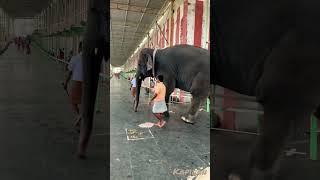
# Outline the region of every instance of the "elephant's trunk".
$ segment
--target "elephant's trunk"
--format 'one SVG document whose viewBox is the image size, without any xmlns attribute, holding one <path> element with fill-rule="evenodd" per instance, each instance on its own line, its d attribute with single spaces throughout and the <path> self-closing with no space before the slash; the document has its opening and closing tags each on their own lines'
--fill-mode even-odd
<svg viewBox="0 0 320 180">
<path fill-rule="evenodd" d="M 87 31 L 85 37 L 84 47 L 83 52 L 83 84 L 82 107 L 82 117 L 81 124 L 79 141 L 78 146 L 78 150 L 77 154 L 79 158 L 84 158 L 86 155 L 86 151 L 93 125 L 96 98 L 102 59 L 105 58 L 105 60 L 109 59 L 107 51 L 108 40 L 107 37 L 110 28 L 106 28 L 109 23 L 109 9 L 106 8 L 107 4 L 105 0 L 89 0 L 88 3 L 88 20 Z"/>
<path fill-rule="evenodd" d="M 84 157 L 86 152 L 87 147 L 91 133 L 93 125 L 94 114 L 95 110 L 95 106 L 99 77 L 101 62 L 102 58 L 92 56 L 92 54 L 90 54 L 84 53 L 83 63 L 84 71 L 83 91 L 82 104 L 83 104 L 82 109 L 82 117 L 79 142 L 78 151 L 78 156 L 80 157 Z"/>
<path fill-rule="evenodd" d="M 140 75 L 138 74 L 136 77 L 136 91 L 135 100 L 134 111 L 137 112 L 137 108 L 139 103 L 140 90 L 141 90 L 142 79 Z"/>
</svg>

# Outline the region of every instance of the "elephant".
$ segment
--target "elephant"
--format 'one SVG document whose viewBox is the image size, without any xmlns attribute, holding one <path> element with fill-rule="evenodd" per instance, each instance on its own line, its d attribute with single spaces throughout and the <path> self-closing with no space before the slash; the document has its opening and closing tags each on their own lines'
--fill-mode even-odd
<svg viewBox="0 0 320 180">
<path fill-rule="evenodd" d="M 213 15 L 211 23 L 213 28 L 211 36 L 214 40 L 212 44 L 213 53 L 211 64 L 211 86 L 218 85 L 245 95 L 255 97 L 257 102 L 261 104 L 264 110 L 263 120 L 260 124 L 260 132 L 252 149 L 246 166 L 232 167 L 235 172 L 224 172 L 230 175 L 229 180 L 237 179 L 246 180 L 256 180 L 277 179 L 278 168 L 281 152 L 289 135 L 293 125 L 304 126 L 319 105 L 320 97 L 320 86 L 318 78 L 318 74 L 320 67 L 320 25 L 318 21 L 320 14 L 319 10 L 320 2 L 315 0 L 300 0 L 294 1 L 284 0 L 280 1 L 260 0 L 215 0 L 212 11 Z M 213 158 L 214 170 L 219 169 L 219 163 Z M 220 179 L 214 176 L 218 173 L 212 172 L 213 179 Z M 213 131 L 212 137 L 216 136 Z M 246 169 L 240 172 L 243 167 Z"/>
<path fill-rule="evenodd" d="M 92 130 L 96 97 L 99 78 L 99 74 L 101 69 L 101 63 L 103 59 L 109 63 L 110 58 L 108 46 L 109 40 L 109 35 L 110 31 L 108 27 L 110 20 L 109 18 L 110 14 L 110 10 L 107 6 L 107 1 L 103 0 L 88 0 L 88 18 L 87 29 L 84 40 L 83 61 L 83 79 L 82 114 L 82 119 L 80 127 L 80 135 L 78 144 L 77 155 L 80 159 L 86 158 L 86 153 L 87 147 Z M 109 92 L 105 92 L 107 93 L 107 100 L 109 103 Z M 110 110 L 108 106 L 106 109 L 108 115 Z M 108 78 L 106 84 L 109 85 L 109 80 Z M 107 71 L 109 71 L 109 66 L 107 66 Z M 106 72 L 106 74 L 111 74 L 108 72 Z"/>
<path fill-rule="evenodd" d="M 183 115 L 181 118 L 184 122 L 193 124 L 195 120 L 200 104 L 209 96 L 210 82 L 210 55 L 208 50 L 190 45 L 182 45 L 184 44 L 160 49 L 145 48 L 140 51 L 136 75 L 137 83 L 137 88 L 134 106 L 134 110 L 136 113 L 139 102 L 141 83 L 146 77 L 154 77 L 160 74 L 164 76 L 164 83 L 166 87 L 166 93 L 165 100 L 168 106 L 169 97 L 175 88 L 190 92 L 193 96 L 190 109 L 188 111 L 187 115 Z M 166 113 L 167 117 L 169 114 L 169 109 Z"/>
</svg>

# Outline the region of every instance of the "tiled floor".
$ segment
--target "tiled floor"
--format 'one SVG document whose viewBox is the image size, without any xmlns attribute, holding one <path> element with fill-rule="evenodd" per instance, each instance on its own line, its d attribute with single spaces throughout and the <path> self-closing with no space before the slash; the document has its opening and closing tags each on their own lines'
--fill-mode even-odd
<svg viewBox="0 0 320 180">
<path fill-rule="evenodd" d="M 40 179 L 53 180 L 79 180 L 84 179 L 105 180 L 107 163 L 106 158 L 107 146 L 106 141 L 106 115 L 104 111 L 105 104 L 102 103 L 103 92 L 101 86 L 99 94 L 99 109 L 103 111 L 97 115 L 95 121 L 95 125 L 88 151 L 88 159 L 84 161 L 76 159 L 74 155 L 77 143 L 78 134 L 74 132 L 72 128 L 73 118 L 66 94 L 61 85 L 63 78 L 63 67 L 43 56 L 43 54 L 33 49 L 33 53 L 29 57 L 17 51 L 15 46 L 12 44 L 6 53 L 0 56 L 0 179 L 7 180 L 36 180 Z"/>
<path fill-rule="evenodd" d="M 209 135 L 209 115 L 205 112 L 199 112 L 198 122 L 194 125 L 185 124 L 179 117 L 179 113 L 186 111 L 188 106 L 180 105 L 169 106 L 173 112 L 170 117 L 166 126 L 162 129 L 155 127 L 149 128 L 155 138 L 132 141 L 127 139 L 126 133 L 125 129 L 140 129 L 139 124 L 146 122 L 157 122 L 151 113 L 151 108 L 147 104 L 147 96 L 143 94 L 145 91 L 141 89 L 140 104 L 138 108 L 138 112 L 133 111 L 132 96 L 131 98 L 129 88 L 130 84 L 127 80 L 114 78 L 111 79 L 111 98 L 110 96 L 111 111 L 110 137 L 111 151 L 110 163 L 111 169 L 111 180 L 131 179 L 138 180 L 156 180 L 187 179 L 189 173 L 185 171 L 185 175 L 178 170 L 188 170 L 193 171 L 196 169 L 208 167 L 210 158 L 209 149 L 210 142 Z"/>
</svg>

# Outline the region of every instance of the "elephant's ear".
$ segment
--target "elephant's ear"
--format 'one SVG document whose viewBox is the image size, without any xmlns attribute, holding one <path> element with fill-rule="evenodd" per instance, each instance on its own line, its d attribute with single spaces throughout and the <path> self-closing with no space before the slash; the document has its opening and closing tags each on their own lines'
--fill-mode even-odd
<svg viewBox="0 0 320 180">
<path fill-rule="evenodd" d="M 148 54 L 146 54 L 147 58 L 147 69 L 148 71 L 152 69 L 153 67 L 153 62 L 151 56 Z"/>
</svg>

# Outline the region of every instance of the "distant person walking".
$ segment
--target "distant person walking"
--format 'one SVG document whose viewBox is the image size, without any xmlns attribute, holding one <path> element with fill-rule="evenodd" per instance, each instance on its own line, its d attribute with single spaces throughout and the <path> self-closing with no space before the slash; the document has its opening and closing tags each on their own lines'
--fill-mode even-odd
<svg viewBox="0 0 320 180">
<path fill-rule="evenodd" d="M 18 50 L 20 50 L 21 45 L 22 41 L 20 36 L 19 36 L 17 41 L 18 43 Z"/>
<path fill-rule="evenodd" d="M 21 39 L 22 52 L 24 52 L 25 48 L 25 38 L 23 36 Z"/>
<path fill-rule="evenodd" d="M 67 91 L 69 81 L 71 80 L 72 81 L 71 88 L 70 98 L 73 110 L 76 115 L 76 117 L 74 125 L 77 129 L 79 132 L 81 118 L 80 109 L 81 102 L 82 96 L 82 85 L 83 79 L 82 58 L 82 42 L 79 42 L 78 54 L 72 57 L 68 66 L 68 71 L 65 82 L 64 83 L 64 89 L 66 89 Z"/>
<path fill-rule="evenodd" d="M 130 85 L 131 94 L 133 97 L 134 99 L 136 95 L 136 78 L 134 77 L 131 81 L 131 87 Z"/>
<path fill-rule="evenodd" d="M 63 60 L 64 60 L 64 47 L 63 49 L 59 48 L 58 59 Z"/>
<path fill-rule="evenodd" d="M 28 54 L 28 56 L 31 52 L 30 43 L 31 45 L 31 40 L 30 36 L 27 36 L 26 39 L 26 54 Z"/>
<path fill-rule="evenodd" d="M 158 75 L 156 78 L 156 82 L 155 86 L 153 90 L 154 94 L 153 98 L 150 100 L 149 104 L 150 106 L 152 102 L 154 102 L 153 105 L 152 111 L 154 115 L 159 121 L 155 125 L 159 126 L 161 128 L 165 125 L 166 121 L 164 121 L 163 117 L 163 113 L 167 111 L 167 108 L 165 100 L 166 88 L 163 82 L 163 77 L 162 75 Z"/>
</svg>

